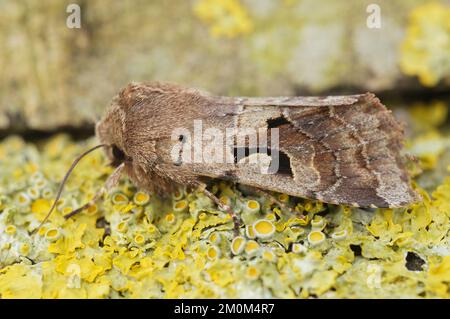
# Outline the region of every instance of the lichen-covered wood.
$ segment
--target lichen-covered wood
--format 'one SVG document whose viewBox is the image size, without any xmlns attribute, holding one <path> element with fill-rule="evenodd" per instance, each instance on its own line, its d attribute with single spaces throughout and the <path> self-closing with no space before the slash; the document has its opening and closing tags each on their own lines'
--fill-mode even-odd
<svg viewBox="0 0 450 319">
<path fill-rule="evenodd" d="M 416 76 L 425 84 L 448 87 L 449 70 L 448 55 L 449 31 L 446 23 L 449 15 L 445 0 L 427 6 L 425 0 L 394 2 L 387 0 L 377 1 L 381 8 L 381 29 L 371 29 L 366 26 L 368 3 L 356 0 L 349 2 L 330 1 L 325 4 L 312 0 L 267 1 L 241 0 L 116 1 L 107 5 L 102 0 L 76 1 L 81 7 L 81 29 L 66 28 L 66 7 L 71 1 L 50 0 L 46 1 L 17 0 L 0 2 L 0 67 L 0 130 L 29 128 L 47 130 L 65 126 L 81 127 L 86 123 L 92 124 L 109 102 L 110 97 L 120 88 L 131 81 L 165 80 L 198 87 L 203 87 L 216 94 L 264 96 L 320 93 L 334 88 L 355 87 L 354 92 L 389 90 L 394 86 L 401 88 L 418 88 L 417 81 L 405 81 L 405 75 Z"/>
<path fill-rule="evenodd" d="M 251 298 L 258 297 L 303 298 L 313 297 L 328 298 L 450 298 L 450 179 L 449 174 L 450 141 L 441 118 L 434 115 L 444 112 L 438 104 L 415 105 L 409 116 L 419 123 L 428 123 L 426 128 L 413 125 L 407 143 L 408 150 L 416 156 L 423 171 L 411 170 L 415 175 L 416 189 L 423 197 L 423 202 L 400 209 L 383 209 L 369 210 L 324 204 L 317 201 L 296 199 L 287 195 L 274 193 L 277 202 L 265 195 L 253 194 L 226 182 L 217 183 L 211 190 L 224 202 L 239 211 L 243 224 L 238 237 L 234 234 L 232 220 L 200 192 L 194 193 L 181 190 L 164 200 L 155 194 L 139 190 L 126 178 L 107 196 L 89 209 L 68 220 L 62 216 L 89 200 L 113 170 L 103 152 L 95 152 L 81 162 L 69 180 L 56 211 L 36 235 L 30 237 L 30 231 L 37 227 L 48 211 L 60 181 L 76 155 L 99 142 L 95 139 L 75 143 L 68 136 L 60 135 L 36 144 L 12 136 L 0 142 L 0 298 Z M 430 173 L 439 177 L 430 178 Z"/>
</svg>

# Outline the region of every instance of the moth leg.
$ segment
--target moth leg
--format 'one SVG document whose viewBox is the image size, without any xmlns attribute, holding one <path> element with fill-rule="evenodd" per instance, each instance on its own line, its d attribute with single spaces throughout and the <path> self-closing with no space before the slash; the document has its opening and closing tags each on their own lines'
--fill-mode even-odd
<svg viewBox="0 0 450 319">
<path fill-rule="evenodd" d="M 225 205 L 221 202 L 219 198 L 218 198 L 212 193 L 205 188 L 207 187 L 202 187 L 202 192 L 209 198 L 222 210 L 228 213 L 231 217 L 233 221 L 234 225 L 234 229 L 235 235 L 238 235 L 239 233 L 240 224 L 239 219 L 230 206 L 226 205 Z"/>
<path fill-rule="evenodd" d="M 64 218 L 67 219 L 73 216 L 95 204 L 96 201 L 105 193 L 117 185 L 120 179 L 123 170 L 125 166 L 125 163 L 122 163 L 115 169 L 107 179 L 105 183 L 89 202 L 80 207 L 65 215 Z"/>
</svg>

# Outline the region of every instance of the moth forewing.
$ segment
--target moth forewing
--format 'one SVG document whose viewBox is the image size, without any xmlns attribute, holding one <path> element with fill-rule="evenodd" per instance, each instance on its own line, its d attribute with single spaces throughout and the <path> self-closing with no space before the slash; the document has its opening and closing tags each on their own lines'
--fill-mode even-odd
<svg viewBox="0 0 450 319">
<path fill-rule="evenodd" d="M 301 197 L 312 198 L 331 203 L 365 207 L 397 207 L 406 205 L 418 199 L 417 194 L 410 188 L 408 176 L 403 164 L 404 160 L 401 149 L 403 135 L 401 127 L 395 120 L 392 115 L 372 93 L 361 95 L 319 98 L 312 97 L 278 98 L 236 98 L 237 112 L 228 114 L 233 118 L 235 131 L 247 132 L 249 129 L 276 131 L 279 138 L 276 148 L 271 140 L 267 145 L 268 149 L 255 147 L 254 139 L 248 137 L 244 146 L 242 140 L 236 139 L 233 147 L 247 152 L 246 157 L 239 152 L 234 156 L 239 159 L 232 165 L 221 164 L 198 166 L 195 170 L 197 174 L 233 180 L 248 185 Z M 267 166 L 276 162 L 279 171 L 268 175 Z M 279 157 L 274 159 L 275 154 Z"/>
</svg>

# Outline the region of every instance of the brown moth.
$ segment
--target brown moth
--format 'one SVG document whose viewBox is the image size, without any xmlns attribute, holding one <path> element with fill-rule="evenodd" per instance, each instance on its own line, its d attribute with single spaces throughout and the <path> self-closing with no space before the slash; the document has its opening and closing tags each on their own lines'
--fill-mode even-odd
<svg viewBox="0 0 450 319">
<path fill-rule="evenodd" d="M 219 200 L 205 188 L 207 181 L 215 178 L 229 180 L 260 189 L 288 194 L 293 196 L 319 200 L 328 203 L 364 207 L 398 207 L 407 205 L 419 199 L 419 195 L 411 189 L 409 178 L 404 166 L 405 159 L 402 153 L 403 130 L 390 111 L 371 93 L 343 96 L 311 97 L 273 97 L 264 98 L 215 96 L 203 91 L 160 82 L 128 84 L 113 100 L 103 119 L 96 124 L 96 134 L 117 169 L 102 191 L 116 184 L 123 169 L 136 186 L 152 192 L 167 193 L 182 185 L 192 188 L 200 188 L 219 205 Z M 250 129 L 269 132 L 265 139 L 268 152 L 255 153 L 251 145 L 238 144 L 237 132 L 225 141 L 219 133 L 234 130 Z M 186 156 L 186 145 L 212 149 L 217 153 L 224 152 L 231 156 L 231 160 L 222 161 L 208 161 L 208 156 L 201 155 L 199 160 L 191 159 L 197 155 Z M 195 130 L 196 121 L 202 125 L 202 131 L 213 129 L 214 135 L 207 140 L 194 141 L 187 135 Z M 275 150 L 278 154 L 278 171 L 265 174 L 260 170 L 262 163 L 270 163 Z M 277 129 L 278 139 L 276 147 L 272 143 L 271 132 Z M 249 158 L 255 155 L 261 155 L 256 165 Z M 187 133 L 175 134 L 178 128 Z M 244 156 L 236 161 L 237 152 Z"/>
<path fill-rule="evenodd" d="M 409 204 L 417 199 L 416 193 L 411 189 L 401 153 L 403 132 L 390 111 L 371 93 L 347 96 L 254 98 L 238 97 L 217 97 L 200 90 L 185 88 L 171 84 L 155 82 L 146 84 L 130 84 L 115 97 L 105 116 L 96 126 L 96 133 L 101 142 L 111 146 L 108 156 L 117 164 L 124 163 L 126 173 L 136 185 L 150 191 L 170 191 L 176 184 L 197 187 L 204 184 L 204 177 L 226 179 L 268 190 L 319 200 L 328 203 L 368 207 L 397 207 Z M 285 170 L 278 174 L 262 174 L 253 168 L 235 163 L 174 163 L 170 153 L 179 140 L 173 140 L 172 133 L 178 126 L 193 130 L 194 120 L 201 120 L 204 128 L 212 127 L 224 131 L 228 128 L 279 128 L 279 149 L 287 158 Z"/>
</svg>

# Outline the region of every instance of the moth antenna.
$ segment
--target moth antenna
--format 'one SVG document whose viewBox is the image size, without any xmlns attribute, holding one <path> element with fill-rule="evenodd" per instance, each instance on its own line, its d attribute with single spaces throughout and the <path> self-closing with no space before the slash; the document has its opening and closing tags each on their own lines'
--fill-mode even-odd
<svg viewBox="0 0 450 319">
<path fill-rule="evenodd" d="M 69 169 L 66 173 L 63 179 L 60 184 L 56 198 L 51 207 L 49 211 L 45 217 L 37 228 L 31 232 L 31 236 L 32 235 L 39 230 L 48 219 L 55 208 L 60 197 L 68 178 L 74 169 L 75 167 L 81 159 L 93 151 L 99 148 L 109 146 L 106 144 L 100 144 L 96 146 L 95 146 L 88 150 L 83 153 L 76 158 Z"/>
<path fill-rule="evenodd" d="M 120 179 L 123 170 L 125 166 L 124 162 L 118 166 L 108 178 L 105 183 L 89 202 L 76 209 L 69 213 L 64 216 L 65 219 L 67 219 L 92 206 L 103 194 L 111 189 L 117 185 Z"/>
</svg>

